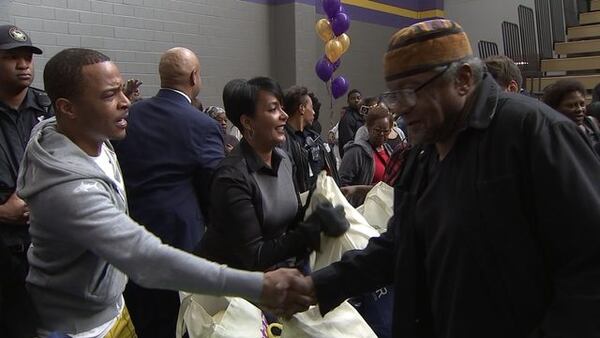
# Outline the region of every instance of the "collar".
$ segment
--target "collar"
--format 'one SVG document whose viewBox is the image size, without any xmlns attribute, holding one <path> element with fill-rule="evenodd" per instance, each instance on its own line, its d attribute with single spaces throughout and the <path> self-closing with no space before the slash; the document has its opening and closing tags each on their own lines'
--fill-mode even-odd
<svg viewBox="0 0 600 338">
<path fill-rule="evenodd" d="M 260 172 L 272 175 L 273 176 L 277 176 L 278 169 L 283 157 L 276 147 L 272 151 L 272 167 L 267 166 L 267 165 L 258 155 L 254 150 L 250 144 L 243 138 L 240 142 L 240 149 L 243 156 L 246 161 L 248 167 L 251 172 Z"/>
<path fill-rule="evenodd" d="M 27 91 L 26 95 L 22 102 L 17 111 L 21 111 L 26 109 L 30 109 L 30 108 L 39 112 L 38 116 L 46 114 L 46 108 L 40 104 L 37 98 L 33 88 L 29 87 Z M 0 101 L 0 110 L 15 111 L 3 102 Z M 43 92 L 40 92 L 43 94 L 43 95 L 47 95 Z"/>
<path fill-rule="evenodd" d="M 175 89 L 169 88 L 161 88 L 161 90 L 169 91 L 177 93 L 181 95 L 186 98 L 186 99 L 191 105 L 192 101 L 191 98 L 186 94 L 181 91 Z"/>
<path fill-rule="evenodd" d="M 475 92 L 476 98 L 470 110 L 468 119 L 467 126 L 476 129 L 486 129 L 490 124 L 496 112 L 498 104 L 500 89 L 496 82 L 489 73 L 485 73 L 476 93 Z"/>
</svg>

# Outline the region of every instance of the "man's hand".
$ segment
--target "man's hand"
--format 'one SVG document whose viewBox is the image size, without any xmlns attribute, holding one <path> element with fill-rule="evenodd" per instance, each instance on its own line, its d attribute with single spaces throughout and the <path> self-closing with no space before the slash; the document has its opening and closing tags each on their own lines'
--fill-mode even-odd
<svg viewBox="0 0 600 338">
<path fill-rule="evenodd" d="M 126 82 L 123 89 L 124 94 L 132 101 L 139 99 L 140 93 L 139 87 L 142 85 L 142 81 L 138 79 L 130 79 L 126 81 Z"/>
<path fill-rule="evenodd" d="M 29 219 L 29 209 L 25 202 L 16 195 L 16 193 L 13 193 L 4 204 L 0 205 L 0 222 L 6 223 L 21 224 L 27 224 Z"/>
<path fill-rule="evenodd" d="M 297 269 L 280 269 L 265 273 L 263 281 L 263 289 L 260 302 L 263 308 L 279 316 L 288 317 L 298 312 L 306 311 L 310 305 L 316 304 L 315 294 L 312 279 L 304 277 Z"/>
</svg>

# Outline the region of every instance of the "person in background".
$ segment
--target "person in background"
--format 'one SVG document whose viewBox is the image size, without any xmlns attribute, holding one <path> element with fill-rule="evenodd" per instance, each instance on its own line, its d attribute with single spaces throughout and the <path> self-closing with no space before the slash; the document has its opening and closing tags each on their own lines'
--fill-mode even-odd
<svg viewBox="0 0 600 338">
<path fill-rule="evenodd" d="M 364 125 L 364 116 L 359 111 L 361 104 L 361 100 L 362 96 L 360 91 L 356 89 L 349 90 L 347 97 L 347 105 L 340 120 L 338 127 L 338 146 L 341 158 L 343 159 L 344 153 L 344 146 L 349 142 L 353 140 L 358 129 Z"/>
<path fill-rule="evenodd" d="M 285 127 L 288 116 L 282 108 L 283 94 L 278 82 L 266 77 L 258 77 L 248 80 L 239 79 L 230 81 L 223 90 L 223 100 L 226 113 L 231 122 L 239 128 L 243 135 L 240 145 L 218 166 L 210 192 L 211 205 L 210 212 L 210 223 L 199 247 L 197 254 L 208 259 L 236 268 L 258 271 L 267 271 L 276 267 L 296 267 L 307 272 L 307 258 L 309 253 L 319 249 L 321 232 L 329 236 L 340 236 L 348 229 L 342 206 L 321 205 L 305 222 L 300 199 L 294 183 L 292 163 L 285 151 L 276 146 L 286 141 Z"/>
<path fill-rule="evenodd" d="M 287 139 L 279 146 L 286 151 L 294 166 L 295 178 L 296 186 L 299 192 L 305 192 L 315 185 L 319 173 L 324 169 L 339 185 L 339 179 L 335 157 L 327 143 L 323 141 L 322 136 L 310 128 L 314 121 L 315 113 L 313 107 L 312 100 L 306 87 L 298 86 L 294 86 L 285 91 L 283 106 L 284 110 L 289 116 L 285 129 Z"/>
<path fill-rule="evenodd" d="M 191 103 L 201 90 L 201 70 L 199 58 L 189 49 L 178 47 L 167 50 L 162 56 L 158 66 L 161 88 L 155 96 L 135 103 L 129 109 L 127 137 L 113 144 L 120 162 L 125 182 L 131 217 L 161 239 L 165 243 L 190 253 L 198 244 L 204 232 L 209 201 L 207 193 L 213 171 L 224 156 L 223 137 L 219 125 L 205 114 L 199 112 Z M 179 307 L 179 294 L 173 291 L 149 289 L 132 281 L 124 294 L 134 323 L 140 336 L 171 337 L 175 329 Z"/>
<path fill-rule="evenodd" d="M 402 144 L 406 142 L 406 138 L 404 132 L 397 126 L 392 115 L 392 121 L 394 121 L 390 132 L 387 136 L 385 143 L 394 151 L 396 149 Z M 371 109 L 380 105 L 387 109 L 378 97 L 369 97 L 363 99 L 360 111 L 362 115 L 367 116 Z M 355 137 L 355 141 L 358 139 L 367 140 L 369 137 L 369 132 L 366 126 L 362 126 L 356 133 Z"/>
<path fill-rule="evenodd" d="M 562 79 L 544 88 L 543 102 L 567 117 L 571 120 L 583 131 L 590 141 L 596 150 L 600 155 L 600 130 L 594 118 L 586 114 L 585 95 L 586 92 L 584 86 L 579 81 L 568 79 Z"/>
<path fill-rule="evenodd" d="M 52 116 L 51 102 L 44 91 L 31 87 L 35 75 L 33 54 L 42 54 L 42 50 L 32 45 L 31 38 L 23 31 L 14 25 L 0 25 L 0 269 L 0 334 L 9 337 L 28 338 L 33 336 L 36 316 L 25 288 L 25 278 L 28 272 L 27 251 L 30 244 L 29 227 L 30 211 L 28 205 L 15 193 L 20 165 L 31 131 L 37 123 Z"/>
<path fill-rule="evenodd" d="M 322 128 L 321 124 L 319 120 L 320 114 L 321 103 L 313 92 L 309 92 L 309 96 L 312 102 L 314 113 L 315 111 L 313 123 L 307 126 L 319 135 L 322 133 Z"/>
<path fill-rule="evenodd" d="M 523 85 L 523 78 L 520 70 L 513 60 L 506 56 L 502 55 L 498 55 L 494 56 L 490 56 L 484 60 L 487 70 L 496 81 L 501 89 L 507 92 L 520 93 Z"/>
<path fill-rule="evenodd" d="M 225 154 L 228 155 L 232 151 L 234 147 L 238 145 L 239 141 L 236 137 L 227 133 L 228 125 L 228 120 L 224 109 L 220 107 L 216 106 L 209 106 L 204 112 L 218 123 L 221 128 L 221 131 L 223 136 L 225 148 Z"/>
<path fill-rule="evenodd" d="M 590 104 L 586 107 L 586 113 L 594 118 L 596 124 L 600 129 L 600 84 L 598 84 L 593 88 L 592 93 L 592 100 Z"/>
<path fill-rule="evenodd" d="M 346 146 L 346 153 L 342 159 L 340 167 L 340 185 L 343 187 L 351 186 L 343 190 L 352 205 L 357 206 L 362 204 L 367 193 L 374 185 L 383 180 L 386 166 L 387 166 L 392 150 L 386 142 L 387 137 L 390 132 L 393 125 L 393 119 L 387 108 L 383 106 L 376 105 L 369 110 L 366 119 L 366 125 L 368 132 L 368 139 L 357 139 Z"/>
<path fill-rule="evenodd" d="M 143 83 L 141 80 L 137 79 L 130 79 L 128 80 L 127 80 L 124 86 L 124 92 L 126 96 L 127 96 L 131 103 L 134 103 L 142 99 L 140 87 Z"/>
</svg>

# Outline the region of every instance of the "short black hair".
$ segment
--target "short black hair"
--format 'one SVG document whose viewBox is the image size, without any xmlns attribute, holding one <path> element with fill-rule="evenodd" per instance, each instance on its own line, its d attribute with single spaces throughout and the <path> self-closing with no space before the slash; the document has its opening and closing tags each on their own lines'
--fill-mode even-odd
<svg viewBox="0 0 600 338">
<path fill-rule="evenodd" d="M 282 104 L 283 100 L 283 92 L 279 84 L 274 80 L 268 77 L 256 77 L 249 80 L 241 79 L 235 79 L 228 82 L 223 90 L 223 102 L 227 117 L 240 131 L 244 131 L 240 121 L 242 115 L 253 117 L 255 113 L 258 94 L 261 90 L 273 94 Z"/>
<path fill-rule="evenodd" d="M 348 92 L 347 97 L 348 100 L 350 97 L 351 96 L 355 93 L 362 94 L 358 89 L 352 89 Z"/>
<path fill-rule="evenodd" d="M 312 92 L 309 92 L 308 94 L 312 101 L 313 109 L 315 113 L 315 120 L 317 120 L 319 119 L 321 104 L 319 100 L 316 95 Z"/>
<path fill-rule="evenodd" d="M 503 55 L 497 55 L 486 58 L 484 62 L 486 65 L 488 71 L 496 81 L 499 85 L 505 88 L 509 86 L 512 80 L 516 81 L 519 87 L 519 89 L 522 88 L 523 82 L 522 74 L 520 70 L 513 60 Z"/>
<path fill-rule="evenodd" d="M 392 116 L 387 108 L 383 106 L 376 106 L 372 108 L 371 108 L 368 113 L 366 117 L 365 122 L 367 127 L 371 127 L 377 120 L 385 118 L 388 118 L 389 123 L 391 128 L 393 124 L 393 116 Z"/>
<path fill-rule="evenodd" d="M 284 105 L 284 110 L 290 117 L 297 112 L 301 104 L 306 102 L 305 96 L 309 96 L 309 92 L 307 88 L 302 86 L 292 86 L 285 91 L 284 98 L 283 107 Z"/>
<path fill-rule="evenodd" d="M 82 69 L 84 66 L 111 61 L 109 57 L 102 53 L 91 49 L 75 48 L 70 48 L 61 51 L 49 59 L 44 69 L 43 77 L 44 81 L 44 87 L 53 104 L 60 98 L 65 98 L 69 99 L 81 95 L 84 84 Z"/>
<path fill-rule="evenodd" d="M 587 94 L 586 93 L 585 88 L 582 83 L 576 80 L 568 79 L 562 79 L 544 88 L 542 101 L 552 108 L 557 109 L 560 105 L 564 97 L 573 92 L 579 92 L 583 95 Z"/>
</svg>

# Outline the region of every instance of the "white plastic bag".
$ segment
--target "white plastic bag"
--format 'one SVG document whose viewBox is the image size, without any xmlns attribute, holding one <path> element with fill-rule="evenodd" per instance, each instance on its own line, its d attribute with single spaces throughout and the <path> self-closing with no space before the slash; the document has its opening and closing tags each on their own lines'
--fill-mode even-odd
<svg viewBox="0 0 600 338">
<path fill-rule="evenodd" d="M 392 187 L 383 182 L 379 182 L 370 190 L 366 196 L 364 204 L 357 209 L 364 217 L 367 220 L 368 224 L 375 228 L 380 233 L 387 231 L 387 224 L 393 213 L 394 192 Z"/>
<path fill-rule="evenodd" d="M 321 233 L 321 248 L 319 252 L 312 252 L 310 261 L 312 271 L 317 270 L 341 259 L 341 257 L 346 251 L 356 249 L 363 249 L 367 245 L 369 238 L 379 236 L 379 232 L 376 229 L 369 225 L 365 218 L 353 207 L 349 203 L 332 178 L 323 171 L 319 175 L 317 180 L 316 187 L 309 202 L 305 217 L 307 217 L 311 214 L 318 203 L 327 200 L 331 202 L 333 206 L 342 205 L 350 225 L 349 230 L 342 236 L 335 238 L 325 236 Z"/>
<path fill-rule="evenodd" d="M 181 302 L 176 330 L 176 338 L 181 338 L 187 329 L 189 338 L 231 338 L 262 337 L 266 338 L 266 328 L 263 327 L 263 315 L 260 309 L 243 299 L 235 297 L 219 297 L 181 292 L 180 293 Z"/>
<path fill-rule="evenodd" d="M 355 338 L 376 338 L 376 335 L 354 307 L 347 302 L 343 302 L 342 304 L 322 317 L 317 306 L 313 306 L 308 310 L 304 312 L 296 314 L 289 320 L 283 321 L 283 329 L 281 338 L 346 338 L 350 337 Z"/>
</svg>

